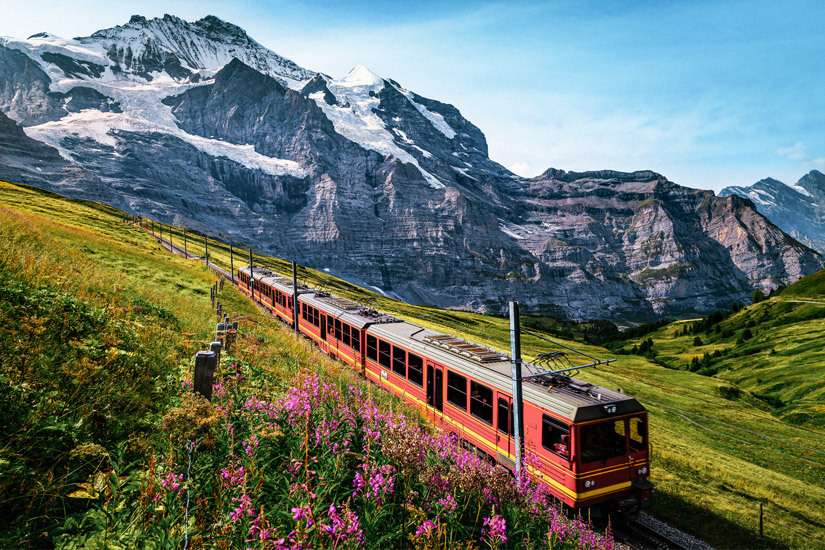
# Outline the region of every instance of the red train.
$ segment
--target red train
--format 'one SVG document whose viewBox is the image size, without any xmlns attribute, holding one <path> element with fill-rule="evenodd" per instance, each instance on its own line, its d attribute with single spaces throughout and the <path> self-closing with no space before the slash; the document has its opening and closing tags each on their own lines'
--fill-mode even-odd
<svg viewBox="0 0 825 550">
<path fill-rule="evenodd" d="M 511 470 L 514 466 L 511 365 L 509 355 L 394 318 L 343 298 L 305 287 L 298 290 L 299 331 L 314 341 L 324 352 L 345 362 L 379 385 L 417 406 L 432 423 L 458 434 L 477 449 Z M 647 412 L 635 399 L 561 374 L 530 379 L 523 384 L 525 447 L 538 457 L 538 464 L 529 470 L 546 483 L 555 496 L 571 508 L 604 507 L 630 512 L 649 507 L 654 486 L 648 481 L 649 461 Z M 291 280 L 254 266 L 254 298 L 287 323 L 293 324 L 294 289 Z M 249 266 L 238 271 L 239 287 L 251 297 Z"/>
</svg>

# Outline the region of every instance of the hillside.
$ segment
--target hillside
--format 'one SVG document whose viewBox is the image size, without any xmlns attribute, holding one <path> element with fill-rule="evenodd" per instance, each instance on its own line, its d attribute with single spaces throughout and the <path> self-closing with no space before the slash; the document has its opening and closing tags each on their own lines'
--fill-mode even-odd
<svg viewBox="0 0 825 550">
<path fill-rule="evenodd" d="M 490 158 L 484 133 L 449 103 L 422 96 L 359 65 L 338 79 L 299 66 L 260 45 L 237 26 L 211 16 L 192 22 L 169 15 L 154 20 L 135 15 L 127 23 L 70 40 L 43 32 L 25 39 L 0 38 L 0 177 L 37 185 L 75 197 L 102 201 L 130 212 L 251 245 L 272 255 L 289 258 L 408 302 L 484 312 L 503 312 L 508 297 L 516 297 L 534 312 L 583 319 L 603 318 L 644 322 L 665 315 L 695 317 L 746 299 L 755 287 L 767 292 L 825 267 L 823 258 L 770 223 L 750 201 L 683 187 L 652 171 L 624 173 L 607 170 L 576 172 L 552 169 L 534 178 L 520 178 Z"/>
<path fill-rule="evenodd" d="M 657 485 L 653 514 L 724 548 L 820 547 L 825 520 L 825 435 L 815 426 L 799 427 L 778 421 L 761 402 L 723 397 L 718 389 L 731 384 L 693 372 L 664 368 L 643 356 L 618 356 L 617 364 L 580 373 L 582 378 L 636 396 L 651 413 L 652 479 Z M 161 418 L 161 411 L 180 406 L 179 388 L 194 350 L 206 343 L 213 324 L 207 291 L 214 278 L 198 263 L 171 256 L 136 226 L 122 224 L 122 213 L 104 206 L 66 199 L 30 188 L 1 183 L 0 198 L 2 268 L 35 284 L 50 286 L 109 311 L 124 307 L 122 325 L 138 332 L 118 347 L 129 359 L 134 340 L 158 343 L 153 353 L 163 372 L 147 371 L 161 387 L 140 403 L 153 408 L 152 424 Z M 360 383 L 262 317 L 234 293 L 223 291 L 224 309 L 253 317 L 258 323 L 250 335 L 254 343 L 238 360 L 260 369 L 246 371 L 253 383 L 279 392 L 316 371 Z M 509 349 L 507 319 L 402 304 L 316 271 L 301 269 L 301 279 L 346 296 L 372 300 L 378 308 L 419 323 L 483 342 L 503 350 Z M 82 532 L 122 536 L 136 533 L 138 517 L 119 512 L 107 525 L 103 515 L 88 515 L 103 500 L 68 499 L 65 495 L 85 481 L 94 491 L 96 477 L 88 477 L 96 464 L 88 463 L 69 477 L 55 476 L 55 484 L 43 493 L 34 492 L 36 505 L 66 506 L 76 521 L 57 528 L 49 514 L 40 519 L 70 539 Z M 96 441 L 92 423 L 73 428 L 80 417 L 71 416 L 58 425 L 44 412 L 41 420 L 74 431 L 61 447 L 54 449 L 55 465 L 62 466 L 77 443 Z M 210 260 L 229 268 L 228 246 L 209 239 Z M 526 334 L 523 339 L 525 358 L 548 350 L 549 344 Z M 173 455 L 157 455 L 158 464 L 172 456 L 178 472 L 185 472 L 187 455 L 180 447 Z M 256 253 L 254 262 L 286 273 L 287 263 Z M 597 357 L 611 357 L 609 350 L 559 339 Z M 765 502 L 765 540 L 758 539 L 758 502 Z M 169 437 L 157 424 L 152 428 L 137 424 L 148 439 Z M 189 235 L 187 245 L 191 253 L 203 255 L 203 239 Z M 136 461 L 129 476 L 141 471 L 140 455 L 127 444 L 123 452 Z M 156 535 L 168 526 L 181 524 L 179 514 L 155 525 Z M 27 336 L 32 344 L 40 342 L 36 327 L 29 320 Z M 2 308 L 4 327 L 20 316 Z M 235 510 L 228 494 L 224 494 L 223 514 Z M 235 267 L 246 260 L 248 252 L 235 250 Z M 115 380 L 113 388 L 132 396 L 132 389 Z M 789 296 L 815 285 L 805 279 Z M 181 542 L 182 531 L 169 527 L 166 533 Z M 41 367 L 60 364 L 38 354 Z M 223 468 L 227 465 L 197 462 L 198 468 Z M 176 245 L 184 242 L 179 227 L 172 235 Z M 37 525 L 39 534 L 44 524 L 22 522 L 16 529 Z M 42 464 L 24 474 L 34 480 Z M 87 447 L 95 456 L 101 460 L 99 447 Z M 139 409 L 128 418 L 144 417 Z M 84 528 L 75 523 L 87 516 Z M 42 440 L 25 439 L 32 445 Z"/>
<path fill-rule="evenodd" d="M 224 308 L 241 326 L 234 350 L 222 352 L 211 403 L 191 393 L 193 356 L 214 338 L 215 319 L 209 296 L 216 275 L 200 263 L 169 254 L 140 227 L 123 222 L 123 213 L 105 205 L 65 198 L 33 188 L 0 182 L 0 388 L 0 484 L 4 513 L 0 519 L 0 546 L 20 548 L 178 548 L 183 547 L 262 548 L 289 547 L 358 548 L 497 545 L 504 541 L 542 540 L 542 548 L 603 548 L 613 544 L 580 521 L 566 519 L 554 508 L 545 506 L 546 496 L 540 486 L 516 483 L 508 473 L 478 459 L 447 436 L 431 433 L 406 406 L 325 358 L 230 287 L 217 291 Z"/>
<path fill-rule="evenodd" d="M 802 279 L 768 299 L 734 312 L 718 313 L 700 322 L 683 321 L 670 324 L 648 336 L 653 340 L 652 354 L 657 361 L 673 369 L 688 370 L 729 383 L 718 390 L 725 396 L 737 401 L 747 401 L 790 423 L 809 426 L 825 427 L 825 390 L 821 382 L 825 372 L 825 352 L 818 343 L 825 327 L 825 270 Z"/>
</svg>

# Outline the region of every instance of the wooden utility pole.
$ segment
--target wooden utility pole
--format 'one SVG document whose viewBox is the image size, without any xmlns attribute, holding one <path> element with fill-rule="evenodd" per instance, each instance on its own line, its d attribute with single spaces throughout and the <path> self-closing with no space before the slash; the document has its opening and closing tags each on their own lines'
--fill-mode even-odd
<svg viewBox="0 0 825 550">
<path fill-rule="evenodd" d="M 186 228 L 184 226 L 183 230 L 184 246 L 184 255 L 186 259 L 188 259 L 187 244 L 186 232 Z"/>
<path fill-rule="evenodd" d="M 298 310 L 297 306 L 298 302 L 297 300 L 298 296 L 297 275 L 297 266 L 295 261 L 292 261 L 293 287 L 293 323 L 294 323 L 293 327 L 296 333 L 299 331 L 298 324 Z"/>
<path fill-rule="evenodd" d="M 169 233 L 170 253 L 174 254 L 173 239 L 173 235 L 172 226 L 170 223 Z"/>
<path fill-rule="evenodd" d="M 520 323 L 518 302 L 509 301 L 512 372 L 513 406 L 514 424 L 514 438 L 517 476 L 521 472 L 524 436 L 523 401 L 522 392 L 522 369 L 520 335 Z"/>
<path fill-rule="evenodd" d="M 209 265 L 208 250 L 208 246 L 207 237 L 208 236 L 204 235 L 205 257 L 206 264 L 207 268 Z"/>
</svg>

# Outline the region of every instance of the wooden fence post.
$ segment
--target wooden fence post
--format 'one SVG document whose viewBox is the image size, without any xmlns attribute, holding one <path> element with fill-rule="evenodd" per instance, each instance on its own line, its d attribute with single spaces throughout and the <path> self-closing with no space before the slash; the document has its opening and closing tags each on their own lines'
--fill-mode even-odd
<svg viewBox="0 0 825 550">
<path fill-rule="evenodd" d="M 221 342 L 215 341 L 210 344 L 210 351 L 216 355 L 216 365 L 219 366 L 220 362 L 220 357 L 222 346 Z"/>
<path fill-rule="evenodd" d="M 195 392 L 203 395 L 206 399 L 211 401 L 214 373 L 217 369 L 217 356 L 211 351 L 200 351 L 196 354 L 195 361 L 195 370 L 193 383 Z"/>
</svg>

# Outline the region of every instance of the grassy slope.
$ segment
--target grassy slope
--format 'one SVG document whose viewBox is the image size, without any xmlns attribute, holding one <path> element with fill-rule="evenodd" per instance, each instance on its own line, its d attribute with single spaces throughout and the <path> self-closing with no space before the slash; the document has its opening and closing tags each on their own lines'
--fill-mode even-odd
<svg viewBox="0 0 825 550">
<path fill-rule="evenodd" d="M 181 379 L 191 369 L 190 358 L 213 339 L 215 324 L 208 293 L 216 275 L 199 264 L 169 254 L 140 228 L 121 223 L 122 213 L 105 205 L 68 199 L 36 189 L 0 182 L 0 276 L 3 295 L 0 305 L 0 391 L 2 395 L 0 429 L 0 507 L 6 512 L 0 519 L 0 546 L 49 547 L 48 538 L 66 528 L 65 518 L 80 517 L 101 501 L 67 497 L 115 455 L 138 467 L 151 456 L 152 441 L 166 436 L 159 432 L 161 416 L 179 400 Z M 258 346 L 243 351 L 242 358 L 255 362 L 276 383 L 287 385 L 301 364 L 337 370 L 330 362 L 318 360 L 313 349 L 281 326 L 270 322 L 240 293 L 230 290 L 220 293 L 225 309 L 253 319 Z"/>
<path fill-rule="evenodd" d="M 582 373 L 581 377 L 638 397 L 650 409 L 654 476 L 658 491 L 655 514 L 724 547 L 792 546 L 797 547 L 822 546 L 805 535 L 824 538 L 825 475 L 825 435 L 778 422 L 767 412 L 747 402 L 733 402 L 720 396 L 716 388 L 725 383 L 705 376 L 663 368 L 642 357 L 625 356 L 615 365 Z M 0 187 L 0 202 L 28 212 L 38 212 L 80 226 L 91 223 L 95 229 L 124 243 L 124 249 L 94 257 L 94 262 L 109 262 L 134 284 L 159 285 L 158 299 L 174 308 L 179 301 L 169 299 L 180 291 L 174 285 L 182 283 L 174 277 L 155 275 L 155 271 L 141 267 L 143 261 L 128 260 L 127 245 L 147 249 L 152 261 L 174 262 L 203 279 L 205 289 L 212 277 L 195 264 L 167 256 L 165 260 L 159 246 L 148 243 L 137 228 L 124 229 L 117 211 L 98 206 L 81 211 L 80 202 L 51 199 L 47 194 L 10 185 Z M 377 306 L 420 324 L 459 334 L 507 351 L 509 334 L 507 320 L 461 312 L 449 312 L 394 302 L 312 270 L 300 269 L 299 277 L 312 285 L 324 287 L 351 298 L 372 298 Z M 229 268 L 228 248 L 210 240 L 210 257 L 220 265 Z M 523 341 L 525 358 L 553 346 L 527 335 Z M 756 538 L 758 501 L 766 502 L 766 542 Z M 288 274 L 288 264 L 255 253 L 255 263 Z M 604 349 L 565 342 L 603 358 L 612 354 Z M 744 431 L 760 433 L 815 449 L 809 451 Z M 657 351 L 662 347 L 672 326 L 654 335 Z M 188 242 L 190 252 L 203 253 L 202 239 Z M 249 310 L 249 306 L 233 303 L 224 309 Z M 182 233 L 176 229 L 174 242 L 182 243 Z M 202 298 L 199 307 L 208 308 L 208 299 Z M 726 422 L 739 428 L 727 427 L 714 421 Z M 236 254 L 236 270 L 240 259 Z"/>
<path fill-rule="evenodd" d="M 639 398 L 651 412 L 654 475 L 658 490 L 655 514 L 694 533 L 721 547 L 821 547 L 825 541 L 825 453 L 825 432 L 809 431 L 776 421 L 762 401 L 733 403 L 719 395 L 717 388 L 725 383 L 705 376 L 667 369 L 643 357 L 623 356 L 617 364 L 581 372 L 580 377 L 611 388 L 618 388 Z M 500 350 L 509 351 L 509 325 L 506 319 L 399 303 L 314 270 L 299 268 L 299 279 L 312 286 L 321 287 L 357 300 L 368 300 L 376 306 L 415 323 L 487 343 Z M 291 277 L 289 263 L 253 252 L 255 265 L 264 265 L 277 272 Z M 527 334 L 522 341 L 524 357 L 531 357 L 553 346 Z M 556 338 L 560 342 L 601 358 L 614 355 L 606 349 Z M 229 267 L 228 251 L 209 241 L 210 256 L 221 266 Z M 765 541 L 758 539 L 758 502 L 765 502 Z M 236 254 L 234 267 L 248 264 L 248 251 L 241 261 Z M 816 330 L 816 326 L 805 326 L 796 338 L 805 339 L 804 332 Z M 785 444 L 756 434 L 760 434 L 790 442 Z M 744 371 L 750 362 L 739 360 Z M 809 447 L 814 451 L 802 449 L 793 444 Z M 736 427 L 723 426 L 720 421 Z M 784 366 L 775 367 L 780 373 Z"/>
</svg>

